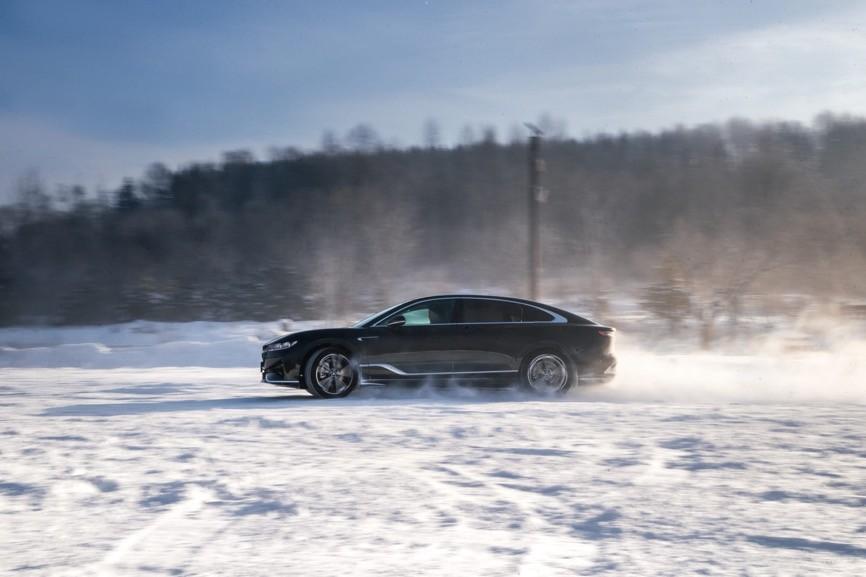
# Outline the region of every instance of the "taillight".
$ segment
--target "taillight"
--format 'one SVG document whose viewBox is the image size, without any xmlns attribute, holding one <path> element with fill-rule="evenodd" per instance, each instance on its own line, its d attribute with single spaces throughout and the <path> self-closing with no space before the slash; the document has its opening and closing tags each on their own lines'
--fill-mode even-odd
<svg viewBox="0 0 866 577">
<path fill-rule="evenodd" d="M 615 340 L 614 338 L 615 330 L 610 328 L 605 328 L 597 330 L 599 335 L 608 339 L 603 345 L 606 349 L 608 354 L 614 354 Z"/>
</svg>

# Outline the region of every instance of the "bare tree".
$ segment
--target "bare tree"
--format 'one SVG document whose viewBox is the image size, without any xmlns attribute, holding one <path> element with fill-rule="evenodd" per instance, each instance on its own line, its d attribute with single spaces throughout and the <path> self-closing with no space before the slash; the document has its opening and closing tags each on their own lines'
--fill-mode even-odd
<svg viewBox="0 0 866 577">
<path fill-rule="evenodd" d="M 359 152 L 372 152 L 381 146 L 380 140 L 378 134 L 370 125 L 362 123 L 355 126 L 347 133 L 346 141 L 350 148 Z"/>
<path fill-rule="evenodd" d="M 321 150 L 327 154 L 335 154 L 340 151 L 341 146 L 338 138 L 332 130 L 328 130 L 323 133 L 321 140 Z"/>
<path fill-rule="evenodd" d="M 423 130 L 423 141 L 425 148 L 432 149 L 438 148 L 441 144 L 441 130 L 438 122 L 435 119 L 431 118 L 425 122 Z"/>
<path fill-rule="evenodd" d="M 458 141 L 461 146 L 471 146 L 477 142 L 477 138 L 474 129 L 470 124 L 465 124 L 461 130 Z"/>
</svg>

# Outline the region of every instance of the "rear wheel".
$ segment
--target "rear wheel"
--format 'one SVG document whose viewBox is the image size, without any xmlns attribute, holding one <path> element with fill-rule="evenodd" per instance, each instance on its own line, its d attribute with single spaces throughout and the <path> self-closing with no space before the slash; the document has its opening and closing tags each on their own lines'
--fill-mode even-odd
<svg viewBox="0 0 866 577">
<path fill-rule="evenodd" d="M 570 363 L 560 353 L 552 351 L 544 351 L 530 355 L 524 362 L 521 373 L 523 383 L 527 389 L 536 394 L 548 396 L 562 394 L 568 391 L 577 378 L 576 370 L 572 368 Z"/>
<path fill-rule="evenodd" d="M 339 348 L 329 347 L 320 350 L 313 354 L 306 363 L 304 374 L 304 383 L 307 390 L 316 397 L 325 398 L 338 398 L 347 396 L 358 386 L 358 373 L 348 354 Z"/>
</svg>

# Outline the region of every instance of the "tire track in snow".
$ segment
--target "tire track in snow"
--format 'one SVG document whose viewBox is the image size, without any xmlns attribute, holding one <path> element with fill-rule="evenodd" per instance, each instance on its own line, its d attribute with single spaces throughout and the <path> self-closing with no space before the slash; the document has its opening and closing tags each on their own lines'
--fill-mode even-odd
<svg viewBox="0 0 866 577">
<path fill-rule="evenodd" d="M 81 568 L 59 574 L 64 577 L 115 577 L 126 569 L 130 558 L 147 554 L 149 562 L 153 564 L 153 559 L 166 560 L 160 551 L 148 551 L 148 539 L 159 530 L 163 537 L 175 530 L 178 522 L 203 508 L 206 502 L 214 498 L 213 491 L 197 485 L 192 485 L 187 490 L 185 498 L 158 515 L 147 524 L 120 539 L 99 561 Z M 210 532 L 198 535 L 198 540 L 204 542 L 209 540 Z M 179 552 L 174 551 L 174 557 Z"/>
</svg>

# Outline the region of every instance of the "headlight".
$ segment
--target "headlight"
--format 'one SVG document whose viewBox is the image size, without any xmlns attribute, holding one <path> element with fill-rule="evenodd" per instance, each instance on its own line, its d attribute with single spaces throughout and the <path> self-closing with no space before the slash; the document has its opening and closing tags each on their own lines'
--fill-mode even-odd
<svg viewBox="0 0 866 577">
<path fill-rule="evenodd" d="M 277 351 L 290 348 L 295 345 L 299 341 L 286 341 L 284 342 L 276 343 L 265 347 L 265 351 L 270 352 Z"/>
</svg>

